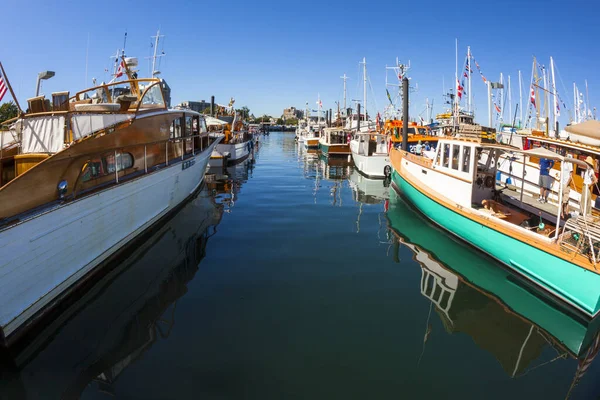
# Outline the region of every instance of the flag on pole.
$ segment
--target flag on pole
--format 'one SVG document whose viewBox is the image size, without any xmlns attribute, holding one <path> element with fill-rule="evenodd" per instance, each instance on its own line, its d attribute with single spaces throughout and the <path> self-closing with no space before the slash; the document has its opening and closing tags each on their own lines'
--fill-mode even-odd
<svg viewBox="0 0 600 400">
<path fill-rule="evenodd" d="M 7 84 L 4 78 L 0 72 L 0 102 L 8 90 Z"/>
<path fill-rule="evenodd" d="M 464 89 L 465 88 L 463 88 L 457 78 L 456 85 L 457 83 L 457 95 L 460 101 L 461 98 L 462 100 L 462 93 Z"/>
<path fill-rule="evenodd" d="M 125 68 L 125 64 L 123 60 L 122 60 L 116 72 L 115 77 L 117 78 L 123 75 Z"/>
<path fill-rule="evenodd" d="M 530 100 L 534 107 L 536 107 L 535 96 L 535 92 L 533 86 L 531 86 L 531 89 Z"/>
<path fill-rule="evenodd" d="M 495 108 L 498 113 L 501 113 L 501 110 L 499 106 L 495 103 L 494 104 Z"/>
<path fill-rule="evenodd" d="M 387 88 L 386 87 L 386 91 L 387 97 L 391 104 L 393 104 L 390 94 Z"/>
</svg>

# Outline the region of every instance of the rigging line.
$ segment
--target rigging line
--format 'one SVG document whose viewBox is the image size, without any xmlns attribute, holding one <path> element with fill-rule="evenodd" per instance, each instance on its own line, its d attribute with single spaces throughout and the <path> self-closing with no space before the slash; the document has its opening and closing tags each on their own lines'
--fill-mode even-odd
<svg viewBox="0 0 600 400">
<path fill-rule="evenodd" d="M 556 63 L 554 63 L 554 67 L 558 76 L 564 91 L 564 93 L 568 93 L 561 76 Z M 567 96 L 567 101 L 565 102 L 568 106 L 569 104 L 569 111 L 572 111 L 574 107 L 574 105 L 571 105 L 570 102 L 569 97 L 571 96 Z"/>
<path fill-rule="evenodd" d="M 367 76 L 367 79 L 369 87 L 371 90 L 372 97 L 375 104 L 375 110 L 377 111 L 379 108 L 375 94 L 372 86 L 370 76 Z"/>
</svg>

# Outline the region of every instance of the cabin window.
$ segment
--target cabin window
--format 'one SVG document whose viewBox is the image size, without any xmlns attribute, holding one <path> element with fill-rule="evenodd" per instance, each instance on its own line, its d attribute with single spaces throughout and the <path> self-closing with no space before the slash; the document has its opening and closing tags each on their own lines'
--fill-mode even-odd
<svg viewBox="0 0 600 400">
<path fill-rule="evenodd" d="M 427 135 L 427 129 L 425 128 L 416 128 L 418 129 L 418 133 L 421 135 Z"/>
<path fill-rule="evenodd" d="M 192 122 L 193 118 L 192 116 L 186 116 L 185 119 L 185 129 L 184 136 L 191 136 L 192 134 L 193 120 Z"/>
<path fill-rule="evenodd" d="M 164 101 L 161 88 L 159 84 L 155 84 L 147 89 L 142 98 L 141 104 L 146 106 L 150 105 L 159 106 L 164 106 Z"/>
<path fill-rule="evenodd" d="M 471 147 L 469 146 L 464 146 L 463 149 L 462 168 L 462 172 L 469 173 L 470 165 L 470 153 Z"/>
<path fill-rule="evenodd" d="M 444 144 L 443 147 L 443 153 L 442 158 L 443 162 L 442 166 L 447 168 L 448 166 L 449 168 L 450 147 L 450 144 Z"/>
<path fill-rule="evenodd" d="M 176 118 L 173 122 L 171 129 L 171 138 L 178 138 L 182 136 L 182 131 L 181 120 L 180 118 Z"/>
<path fill-rule="evenodd" d="M 194 136 L 199 134 L 199 116 L 194 116 L 192 122 L 192 135 L 194 135 Z"/>
<path fill-rule="evenodd" d="M 100 178 L 107 175 L 114 174 L 115 171 L 119 172 L 133 167 L 133 156 L 129 153 L 117 153 L 116 158 L 114 153 L 108 153 L 95 159 L 90 160 L 83 165 L 81 176 L 81 182 L 87 182 L 91 180 Z"/>
<path fill-rule="evenodd" d="M 456 144 L 453 145 L 452 160 L 452 169 L 457 170 L 459 169 L 459 163 L 460 149 L 460 145 Z"/>
</svg>

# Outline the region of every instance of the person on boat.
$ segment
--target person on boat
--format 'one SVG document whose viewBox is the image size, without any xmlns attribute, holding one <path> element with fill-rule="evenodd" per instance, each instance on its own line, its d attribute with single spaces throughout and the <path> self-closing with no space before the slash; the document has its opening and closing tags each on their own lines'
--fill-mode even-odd
<svg viewBox="0 0 600 400">
<path fill-rule="evenodd" d="M 593 186 L 598 180 L 595 175 L 595 167 L 593 158 L 588 155 L 585 161 L 590 167 L 585 170 L 583 178 L 584 187 L 582 191 L 581 203 L 580 204 L 581 210 L 583 215 L 591 215 L 591 200 L 592 202 L 591 194 Z"/>
<path fill-rule="evenodd" d="M 421 142 L 419 139 L 418 143 L 415 148 L 415 154 L 418 155 L 422 155 L 422 149 L 423 147 Z"/>
<path fill-rule="evenodd" d="M 426 141 L 424 145 L 425 152 L 426 151 L 430 151 L 431 149 L 431 147 L 428 141 Z"/>
<path fill-rule="evenodd" d="M 568 207 L 570 196 L 570 186 L 573 182 L 572 175 L 573 167 L 572 163 L 567 161 L 563 161 L 561 165 L 561 179 L 562 191 L 561 218 L 566 219 L 569 215 L 568 211 Z M 571 154 L 567 154 L 567 158 L 572 158 Z"/>
<path fill-rule="evenodd" d="M 538 200 L 539 202 L 543 203 L 547 202 L 547 199 L 553 182 L 553 178 L 549 174 L 550 170 L 554 165 L 554 161 L 549 159 L 544 158 L 540 158 L 539 164 L 540 172 L 539 182 L 540 190 L 540 196 Z"/>
</svg>

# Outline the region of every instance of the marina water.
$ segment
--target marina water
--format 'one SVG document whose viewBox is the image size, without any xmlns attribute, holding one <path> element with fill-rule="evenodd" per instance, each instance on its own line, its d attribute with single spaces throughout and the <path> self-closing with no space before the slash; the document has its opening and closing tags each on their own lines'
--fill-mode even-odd
<svg viewBox="0 0 600 400">
<path fill-rule="evenodd" d="M 75 398 L 91 399 L 116 398 L 154 399 L 175 398 L 264 399 L 299 398 L 395 398 L 544 399 L 597 398 L 600 392 L 596 378 L 599 368 L 579 345 L 592 343 L 596 333 L 585 329 L 572 332 L 580 323 L 563 318 L 554 322 L 560 327 L 536 325 L 523 310 L 509 307 L 510 299 L 483 287 L 486 283 L 499 288 L 511 279 L 505 274 L 498 279 L 494 271 L 503 271 L 500 265 L 430 225 L 382 180 L 370 181 L 358 174 L 347 159 L 326 159 L 297 145 L 293 134 L 275 132 L 261 138 L 250 160 L 224 171 L 211 171 L 200 193 L 168 220 L 153 229 L 107 266 L 107 272 L 49 323 L 36 330 L 34 338 L 17 351 L 1 355 L 0 399 Z M 520 287 L 535 307 L 550 307 L 532 288 Z M 466 265 L 482 270 L 479 276 L 468 275 Z M 551 336 L 560 330 L 561 340 Z"/>
</svg>

